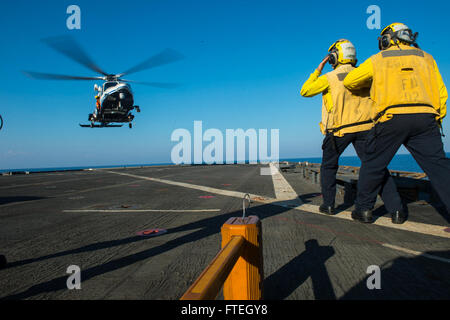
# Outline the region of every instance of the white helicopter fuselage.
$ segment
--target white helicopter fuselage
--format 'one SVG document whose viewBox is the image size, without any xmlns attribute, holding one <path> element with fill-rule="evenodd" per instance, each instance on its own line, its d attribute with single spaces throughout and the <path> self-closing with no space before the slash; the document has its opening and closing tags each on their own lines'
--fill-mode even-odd
<svg viewBox="0 0 450 320">
<path fill-rule="evenodd" d="M 139 107 L 135 106 L 134 105 L 133 93 L 129 84 L 119 81 L 106 81 L 102 87 L 95 85 L 93 89 L 97 91 L 97 107 L 94 112 L 95 113 L 89 115 L 89 120 L 92 126 L 94 122 L 108 123 L 117 122 L 129 122 L 131 128 L 131 122 L 134 117 L 130 112 L 134 109 L 139 111 Z"/>
<path fill-rule="evenodd" d="M 100 102 L 102 109 L 132 109 L 134 101 L 133 97 L 133 93 L 130 85 L 126 83 L 118 81 L 108 81 L 103 84 L 103 87 L 95 87 L 98 92 L 99 90 L 100 98 Z"/>
<path fill-rule="evenodd" d="M 53 49 L 98 74 L 97 76 L 77 76 L 26 71 L 23 73 L 32 78 L 50 80 L 72 80 L 103 81 L 101 86 L 95 85 L 94 90 L 98 92 L 95 96 L 95 110 L 87 116 L 90 124 L 80 124 L 81 127 L 113 127 L 112 123 L 128 123 L 131 129 L 134 116 L 131 111 L 141 112 L 139 106 L 134 105 L 134 99 L 131 87 L 128 83 L 138 83 L 160 88 L 166 88 L 173 87 L 173 84 L 168 83 L 150 82 L 138 82 L 130 80 L 121 79 L 123 76 L 175 62 L 182 59 L 183 55 L 171 49 L 166 49 L 152 56 L 121 73 L 112 74 L 104 71 L 95 63 L 78 43 L 75 39 L 69 36 L 50 37 L 42 40 Z"/>
</svg>

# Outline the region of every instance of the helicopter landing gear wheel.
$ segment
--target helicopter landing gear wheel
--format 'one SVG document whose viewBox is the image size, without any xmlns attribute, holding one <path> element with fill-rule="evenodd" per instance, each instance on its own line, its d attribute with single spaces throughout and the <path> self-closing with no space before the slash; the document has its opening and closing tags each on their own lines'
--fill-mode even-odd
<svg viewBox="0 0 450 320">
<path fill-rule="evenodd" d="M 135 106 L 136 111 L 139 113 L 141 112 L 140 107 L 139 106 Z"/>
<path fill-rule="evenodd" d="M 129 123 L 129 128 L 132 129 L 132 123 Z"/>
<path fill-rule="evenodd" d="M 90 126 L 92 129 L 94 127 L 94 123 L 95 122 L 91 121 Z"/>
</svg>

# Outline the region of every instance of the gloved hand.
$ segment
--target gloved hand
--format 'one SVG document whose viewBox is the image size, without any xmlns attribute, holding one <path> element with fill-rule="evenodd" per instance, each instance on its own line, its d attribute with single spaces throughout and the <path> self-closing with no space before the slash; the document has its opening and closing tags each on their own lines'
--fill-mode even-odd
<svg viewBox="0 0 450 320">
<path fill-rule="evenodd" d="M 322 61 L 319 65 L 317 69 L 321 74 L 322 72 L 322 71 L 325 65 L 328 61 L 329 59 L 329 55 L 327 55 Z"/>
</svg>

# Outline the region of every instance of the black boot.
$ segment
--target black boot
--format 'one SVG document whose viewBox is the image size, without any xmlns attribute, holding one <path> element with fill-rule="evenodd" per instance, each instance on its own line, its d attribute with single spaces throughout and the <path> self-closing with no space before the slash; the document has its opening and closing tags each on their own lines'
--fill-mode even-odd
<svg viewBox="0 0 450 320">
<path fill-rule="evenodd" d="M 335 213 L 334 206 L 327 206 L 323 204 L 319 207 L 319 211 L 322 213 L 324 213 L 328 215 L 334 215 Z"/>
<path fill-rule="evenodd" d="M 352 213 L 352 219 L 355 220 L 359 221 L 363 223 L 373 223 L 373 221 L 372 210 L 361 210 L 355 209 Z"/>
<path fill-rule="evenodd" d="M 407 219 L 407 214 L 402 211 L 397 211 L 393 213 L 392 214 L 392 223 L 397 224 L 403 224 Z"/>
</svg>

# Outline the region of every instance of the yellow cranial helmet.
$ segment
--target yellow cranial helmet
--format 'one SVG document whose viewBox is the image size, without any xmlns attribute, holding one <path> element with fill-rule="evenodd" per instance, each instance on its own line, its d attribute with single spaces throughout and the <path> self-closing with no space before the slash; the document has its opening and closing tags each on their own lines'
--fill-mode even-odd
<svg viewBox="0 0 450 320">
<path fill-rule="evenodd" d="M 355 66 L 357 62 L 356 55 L 356 50 L 353 44 L 349 40 L 345 39 L 339 39 L 331 45 L 328 50 L 329 54 L 329 61 L 331 65 L 335 68 L 339 64 L 351 64 Z"/>
<path fill-rule="evenodd" d="M 392 23 L 383 29 L 378 39 L 379 41 L 379 49 L 384 50 L 388 48 L 393 45 L 397 45 L 399 42 L 410 45 L 418 46 L 415 40 L 419 34 L 417 32 L 413 34 L 410 28 L 406 25 L 402 23 Z"/>
</svg>

